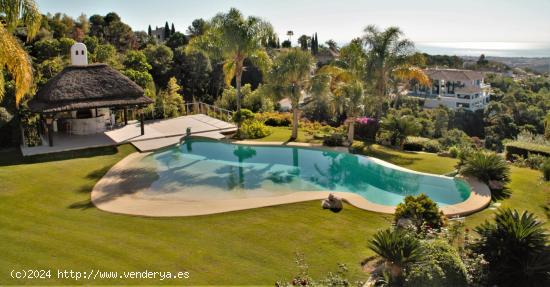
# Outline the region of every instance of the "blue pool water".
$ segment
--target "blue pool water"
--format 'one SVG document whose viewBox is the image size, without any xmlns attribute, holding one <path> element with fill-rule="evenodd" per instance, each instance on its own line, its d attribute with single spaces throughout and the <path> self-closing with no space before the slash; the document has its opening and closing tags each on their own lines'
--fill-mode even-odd
<svg viewBox="0 0 550 287">
<path fill-rule="evenodd" d="M 462 180 L 438 176 L 433 176 L 396 169 L 379 164 L 368 158 L 351 154 L 295 147 L 269 146 L 248 146 L 198 139 L 189 139 L 179 146 L 156 152 L 143 159 L 141 164 L 151 167 L 155 170 L 156 178 L 151 184 L 150 195 L 159 194 L 167 195 L 188 200 L 196 200 L 202 198 L 239 198 L 280 195 L 293 192 L 322 191 L 336 191 L 356 193 L 372 202 L 383 205 L 394 206 L 403 201 L 405 196 L 425 193 L 441 206 L 459 203 L 467 199 L 470 194 L 469 186 Z"/>
</svg>

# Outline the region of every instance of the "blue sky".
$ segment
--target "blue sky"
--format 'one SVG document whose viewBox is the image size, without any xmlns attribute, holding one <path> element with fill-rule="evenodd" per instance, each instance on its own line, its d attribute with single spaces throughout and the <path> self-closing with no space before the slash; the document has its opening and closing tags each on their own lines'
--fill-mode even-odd
<svg viewBox="0 0 550 287">
<path fill-rule="evenodd" d="M 418 42 L 448 42 L 477 41 L 504 42 L 550 42 L 550 0 L 422 0 L 379 0 L 375 1 L 345 0 L 225 0 L 148 0 L 37 0 L 41 12 L 63 12 L 74 17 L 84 13 L 89 16 L 93 14 L 104 14 L 114 11 L 135 30 L 146 30 L 149 24 L 154 27 L 164 25 L 165 21 L 175 24 L 177 30 L 185 31 L 193 19 L 200 18 L 208 19 L 220 11 L 226 11 L 231 7 L 236 7 L 247 15 L 255 15 L 271 22 L 282 39 L 287 30 L 293 30 L 295 35 L 318 33 L 320 42 L 333 39 L 340 43 L 344 43 L 355 37 L 360 36 L 364 27 L 370 23 L 383 27 L 396 25 L 402 28 L 408 38 Z"/>
</svg>

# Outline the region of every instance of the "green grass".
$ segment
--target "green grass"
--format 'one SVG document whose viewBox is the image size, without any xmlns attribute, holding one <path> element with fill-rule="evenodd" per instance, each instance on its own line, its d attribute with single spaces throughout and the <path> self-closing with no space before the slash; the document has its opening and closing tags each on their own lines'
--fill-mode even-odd
<svg viewBox="0 0 550 287">
<path fill-rule="evenodd" d="M 206 216 L 171 218 L 150 218 L 111 214 L 97 210 L 90 202 L 90 192 L 94 184 L 111 166 L 134 150 L 130 145 L 44 157 L 24 161 L 12 153 L 0 153 L 0 285 L 15 284 L 192 284 L 271 284 L 280 279 L 290 279 L 297 271 L 294 264 L 294 252 L 302 252 L 309 264 L 312 275 L 318 277 L 337 269 L 337 263 L 348 264 L 351 281 L 366 280 L 366 275 L 360 270 L 360 261 L 373 254 L 366 246 L 366 241 L 376 230 L 390 226 L 391 216 L 360 210 L 348 205 L 338 214 L 322 210 L 318 201 L 293 204 Z M 131 280 L 99 280 L 91 281 L 10 279 L 9 274 L 12 269 L 70 269 L 78 271 L 96 270 L 113 271 L 190 271 L 191 278 L 185 281 Z M 529 210 L 544 218 L 550 198 L 550 184 L 540 182 L 540 172 L 522 168 L 513 168 L 510 187 L 513 191 L 511 197 L 502 201 L 502 205 Z M 424 153 L 407 153 L 374 145 L 370 154 L 414 170 L 441 173 L 451 171 L 455 160 Z M 494 210 L 486 210 L 467 218 L 467 225 L 472 227 L 492 215 Z"/>
<path fill-rule="evenodd" d="M 379 228 L 389 225 L 391 217 L 361 210 L 347 205 L 342 212 L 336 214 L 322 209 L 317 201 L 206 216 L 171 218 L 149 218 L 112 214 L 100 211 L 90 204 L 89 193 L 96 181 L 115 163 L 135 150 L 129 146 L 120 146 L 117 151 L 110 150 L 87 157 L 61 160 L 23 163 L 16 157 L 0 154 L 4 160 L 0 167 L 0 261 L 0 285 L 13 284 L 75 284 L 80 282 L 69 280 L 15 280 L 8 277 L 11 269 L 70 269 L 81 271 L 96 269 L 108 271 L 190 271 L 191 279 L 183 281 L 136 280 L 132 281 L 116 280 L 86 281 L 86 284 L 142 283 L 147 284 L 262 284 L 273 285 L 277 279 L 290 279 L 297 272 L 294 263 L 294 252 L 302 252 L 310 264 L 312 273 L 317 276 L 337 269 L 337 263 L 346 263 L 350 268 L 350 277 L 356 280 L 366 280 L 360 269 L 361 260 L 372 254 L 366 247 L 366 240 Z"/>
<path fill-rule="evenodd" d="M 457 159 L 446 157 L 441 157 L 431 153 L 422 153 L 402 151 L 374 144 L 364 150 L 363 154 L 381 159 L 397 165 L 418 171 L 437 174 L 446 174 L 455 170 L 455 167 L 457 163 Z"/>
<path fill-rule="evenodd" d="M 292 129 L 291 127 L 269 127 L 272 132 L 269 136 L 262 138 L 256 140 L 256 141 L 273 142 L 285 142 L 290 140 Z M 301 142 L 320 142 L 315 140 L 310 134 L 300 130 L 298 132 L 298 138 L 294 141 Z"/>
</svg>

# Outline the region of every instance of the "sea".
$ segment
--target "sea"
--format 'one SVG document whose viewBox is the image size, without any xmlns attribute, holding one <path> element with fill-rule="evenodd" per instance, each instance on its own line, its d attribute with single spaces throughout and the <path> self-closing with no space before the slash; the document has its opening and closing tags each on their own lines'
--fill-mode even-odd
<svg viewBox="0 0 550 287">
<path fill-rule="evenodd" d="M 543 58 L 550 57 L 550 42 L 416 42 L 415 46 L 418 51 L 434 55 L 446 55 L 469 56 L 478 56 L 484 53 L 486 56 L 503 57 L 515 57 L 538 58 Z"/>
</svg>

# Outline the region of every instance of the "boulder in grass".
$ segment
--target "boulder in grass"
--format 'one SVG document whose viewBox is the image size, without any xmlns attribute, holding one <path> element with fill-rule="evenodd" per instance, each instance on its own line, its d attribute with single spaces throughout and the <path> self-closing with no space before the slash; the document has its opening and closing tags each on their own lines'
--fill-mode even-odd
<svg viewBox="0 0 550 287">
<path fill-rule="evenodd" d="M 343 206 L 342 199 L 341 199 L 337 197 L 332 194 L 329 194 L 329 197 L 326 199 L 322 201 L 322 208 L 324 209 L 328 209 L 334 212 L 338 212 L 342 210 L 343 208 Z"/>
<path fill-rule="evenodd" d="M 494 180 L 490 180 L 488 183 L 489 188 L 492 190 L 502 190 L 504 188 L 504 184 L 500 181 Z"/>
</svg>

